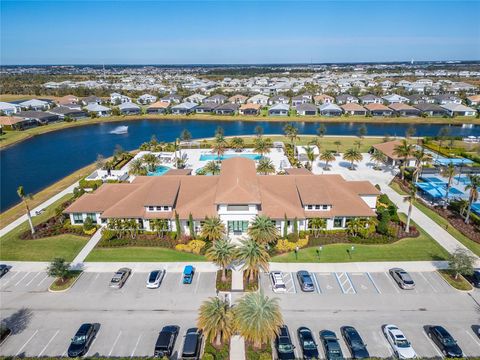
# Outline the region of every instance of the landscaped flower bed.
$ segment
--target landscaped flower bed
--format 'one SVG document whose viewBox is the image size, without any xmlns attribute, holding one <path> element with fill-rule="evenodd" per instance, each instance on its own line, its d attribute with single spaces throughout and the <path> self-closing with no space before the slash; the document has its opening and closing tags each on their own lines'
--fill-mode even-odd
<svg viewBox="0 0 480 360">
<path fill-rule="evenodd" d="M 232 275 L 232 270 L 226 270 L 226 281 L 222 283 L 222 270 L 218 270 L 217 272 L 216 279 L 216 289 L 219 291 L 231 291 Z"/>
<path fill-rule="evenodd" d="M 90 236 L 85 233 L 83 227 L 79 226 L 74 226 L 70 224 L 69 220 L 64 220 L 63 215 L 59 215 L 51 218 L 35 227 L 35 234 L 32 234 L 30 230 L 25 231 L 19 236 L 21 240 L 26 240 L 37 239 L 65 234 L 73 234 L 81 236 Z"/>
</svg>

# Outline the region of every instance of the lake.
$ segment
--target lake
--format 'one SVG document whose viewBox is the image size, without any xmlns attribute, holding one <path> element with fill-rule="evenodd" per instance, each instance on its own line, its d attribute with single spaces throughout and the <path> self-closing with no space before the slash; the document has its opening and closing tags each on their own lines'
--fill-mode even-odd
<svg viewBox="0 0 480 360">
<path fill-rule="evenodd" d="M 161 141 L 172 141 L 177 138 L 183 129 L 188 129 L 194 138 L 212 137 L 217 126 L 223 126 L 226 136 L 253 134 L 256 126 L 261 124 L 265 134 L 283 134 L 284 122 L 216 121 L 186 120 L 146 120 L 96 124 L 61 130 L 37 136 L 0 151 L 0 167 L 1 171 L 0 182 L 0 210 L 3 211 L 19 202 L 16 190 L 19 185 L 23 185 L 27 193 L 35 193 L 75 171 L 95 161 L 98 154 L 109 157 L 118 143 L 125 150 L 137 149 L 141 143 L 149 140 L 153 134 Z M 365 125 L 367 129 L 367 135 L 383 136 L 387 134 L 391 136 L 404 136 L 409 124 L 392 124 L 370 123 Z M 324 123 L 327 130 L 326 135 L 357 135 L 360 123 Z M 415 124 L 416 136 L 435 136 L 444 125 L 432 124 Z M 461 136 L 480 136 L 480 125 L 470 127 L 450 126 L 450 135 Z M 316 134 L 318 123 L 308 122 L 298 122 L 299 134 Z M 123 125 L 129 125 L 128 133 L 120 135 L 109 134 L 112 130 Z"/>
</svg>

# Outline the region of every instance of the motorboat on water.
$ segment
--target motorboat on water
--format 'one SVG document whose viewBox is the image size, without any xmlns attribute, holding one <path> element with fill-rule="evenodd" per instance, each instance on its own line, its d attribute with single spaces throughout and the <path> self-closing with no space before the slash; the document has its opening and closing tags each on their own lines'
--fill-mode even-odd
<svg viewBox="0 0 480 360">
<path fill-rule="evenodd" d="M 110 134 L 124 134 L 128 133 L 128 126 L 119 126 L 117 127 L 111 131 L 110 130 Z"/>
</svg>

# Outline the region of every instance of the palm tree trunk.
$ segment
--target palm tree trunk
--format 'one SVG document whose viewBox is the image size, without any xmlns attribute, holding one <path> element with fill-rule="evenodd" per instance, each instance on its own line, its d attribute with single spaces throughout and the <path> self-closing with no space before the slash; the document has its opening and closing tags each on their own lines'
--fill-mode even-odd
<svg viewBox="0 0 480 360">
<path fill-rule="evenodd" d="M 218 348 L 221 344 L 221 332 L 219 331 L 216 336 L 215 340 L 215 344 Z"/>
<path fill-rule="evenodd" d="M 222 282 L 226 282 L 227 278 L 226 277 L 226 271 L 225 267 L 222 267 L 222 276 L 221 278 Z"/>
<path fill-rule="evenodd" d="M 408 234 L 410 228 L 411 214 L 412 214 L 413 206 L 413 200 L 414 199 L 410 200 L 408 212 L 407 220 L 405 228 L 405 230 Z"/>
<path fill-rule="evenodd" d="M 36 234 L 35 233 L 35 230 L 33 225 L 30 211 L 29 207 L 26 201 L 24 199 L 24 203 L 26 208 L 26 212 L 28 220 L 32 235 Z"/>
<path fill-rule="evenodd" d="M 472 197 L 469 201 L 468 207 L 467 209 L 467 213 L 465 219 L 465 223 L 467 224 L 469 223 L 469 219 L 471 211 L 471 208 L 473 200 Z"/>
<path fill-rule="evenodd" d="M 447 209 L 448 202 L 448 198 L 450 189 L 450 183 L 449 183 L 446 190 L 445 202 L 443 208 L 446 209 Z"/>
</svg>

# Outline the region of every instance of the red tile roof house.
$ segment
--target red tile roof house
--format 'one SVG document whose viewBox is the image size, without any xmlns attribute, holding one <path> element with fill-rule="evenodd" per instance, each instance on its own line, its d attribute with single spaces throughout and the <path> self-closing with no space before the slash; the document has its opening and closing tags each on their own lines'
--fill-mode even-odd
<svg viewBox="0 0 480 360">
<path fill-rule="evenodd" d="M 365 116 L 367 112 L 367 110 L 362 106 L 356 103 L 348 103 L 341 106 L 342 109 L 345 114 L 361 116 Z"/>
<path fill-rule="evenodd" d="M 284 227 L 286 217 L 289 231 L 293 231 L 294 218 L 298 219 L 298 230 L 305 230 L 309 228 L 308 220 L 316 217 L 327 219 L 327 230 L 345 228 L 349 218 L 367 218 L 375 216 L 376 201 L 380 193 L 369 181 L 347 181 L 339 175 L 258 175 L 254 160 L 239 157 L 223 160 L 219 176 L 196 176 L 182 175 L 160 176 L 138 176 L 130 183 L 104 184 L 93 193 L 85 194 L 68 207 L 64 212 L 69 215 L 72 224 L 81 225 L 88 216 L 97 224 L 107 224 L 110 219 L 135 219 L 139 224 L 141 229 L 150 230 L 150 219 L 167 219 L 170 230 L 176 231 L 175 214 L 178 214 L 183 233 L 189 234 L 188 220 L 191 215 L 194 220 L 194 228 L 199 231 L 203 220 L 207 217 L 218 216 L 224 223 L 230 235 L 242 235 L 256 216 L 262 214 L 271 218 L 281 231 Z"/>
</svg>

